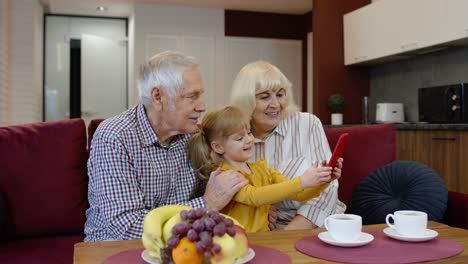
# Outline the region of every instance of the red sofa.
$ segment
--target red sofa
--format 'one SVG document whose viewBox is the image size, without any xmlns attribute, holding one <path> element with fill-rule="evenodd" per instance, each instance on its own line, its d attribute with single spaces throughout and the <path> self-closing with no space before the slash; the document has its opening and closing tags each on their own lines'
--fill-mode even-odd
<svg viewBox="0 0 468 264">
<path fill-rule="evenodd" d="M 93 120 L 88 127 L 89 133 L 87 138 L 85 123 L 80 119 L 57 121 L 5 127 L 0 127 L 0 229 L 2 241 L 0 243 L 0 263 L 73 263 L 73 245 L 84 240 L 83 230 L 85 219 L 85 212 L 88 207 L 87 196 L 87 181 L 86 161 L 88 157 L 87 144 L 101 120 Z M 345 165 L 340 183 L 339 195 L 341 200 L 348 204 L 354 186 L 364 177 L 379 167 L 392 162 L 395 158 L 395 129 L 393 125 L 356 126 L 339 128 L 326 128 L 325 132 L 333 148 L 340 133 L 349 132 L 352 137 L 344 153 Z M 449 203 L 444 222 L 450 225 L 468 228 L 468 195 L 450 192 Z"/>
</svg>

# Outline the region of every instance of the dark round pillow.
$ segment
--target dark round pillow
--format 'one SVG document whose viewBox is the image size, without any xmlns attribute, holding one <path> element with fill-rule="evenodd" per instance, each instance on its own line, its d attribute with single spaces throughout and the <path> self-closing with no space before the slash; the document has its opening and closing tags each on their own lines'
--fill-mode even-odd
<svg viewBox="0 0 468 264">
<path fill-rule="evenodd" d="M 428 215 L 428 220 L 439 221 L 443 218 L 447 205 L 448 197 L 448 192 L 441 178 L 437 175 L 435 171 L 424 165 L 413 161 L 396 161 L 374 171 L 359 182 L 353 191 L 348 212 L 362 216 L 363 224 L 374 224 L 385 223 L 385 218 L 387 214 L 392 213 L 398 210 L 414 210 L 426 212 Z"/>
</svg>

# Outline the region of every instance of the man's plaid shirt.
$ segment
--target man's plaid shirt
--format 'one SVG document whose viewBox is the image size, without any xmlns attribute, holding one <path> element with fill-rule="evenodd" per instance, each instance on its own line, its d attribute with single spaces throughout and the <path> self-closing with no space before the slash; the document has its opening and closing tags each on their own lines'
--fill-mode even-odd
<svg viewBox="0 0 468 264">
<path fill-rule="evenodd" d="M 90 155 L 88 162 L 88 173 L 89 177 L 88 196 L 90 207 L 86 213 L 87 220 L 85 226 L 86 241 L 106 240 L 141 239 L 144 218 L 151 209 L 164 205 L 173 204 L 184 204 L 195 207 L 204 207 L 205 203 L 202 197 L 205 186 L 193 170 L 186 146 L 191 135 L 176 135 L 168 148 L 161 144 L 152 129 L 146 116 L 142 103 L 115 117 L 104 121 L 97 130 L 92 141 Z"/>
</svg>

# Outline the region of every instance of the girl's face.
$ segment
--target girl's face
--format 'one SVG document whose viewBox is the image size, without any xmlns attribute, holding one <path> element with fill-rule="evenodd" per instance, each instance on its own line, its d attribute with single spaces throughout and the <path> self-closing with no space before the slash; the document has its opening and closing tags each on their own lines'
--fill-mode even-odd
<svg viewBox="0 0 468 264">
<path fill-rule="evenodd" d="M 226 139 L 219 141 L 213 141 L 211 144 L 213 150 L 217 153 L 222 155 L 224 159 L 227 163 L 232 165 L 240 162 L 244 162 L 250 159 L 254 154 L 254 138 L 250 130 L 245 128 L 233 134 Z"/>
<path fill-rule="evenodd" d="M 282 114 L 284 109 L 286 105 L 286 93 L 284 89 L 272 89 L 267 91 L 256 94 L 256 106 L 252 115 L 252 120 L 251 120 L 254 131 L 255 136 L 262 137 L 266 134 L 272 131 L 278 124 L 282 118 Z"/>
</svg>

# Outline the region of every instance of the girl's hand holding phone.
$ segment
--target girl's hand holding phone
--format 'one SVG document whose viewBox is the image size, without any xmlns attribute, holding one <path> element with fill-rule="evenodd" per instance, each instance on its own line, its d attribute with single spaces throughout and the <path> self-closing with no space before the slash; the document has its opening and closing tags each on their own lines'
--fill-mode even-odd
<svg viewBox="0 0 468 264">
<path fill-rule="evenodd" d="M 306 170 L 302 176 L 301 177 L 301 184 L 303 189 L 306 188 L 314 187 L 319 186 L 325 183 L 330 182 L 331 178 L 332 171 L 332 167 L 328 166 L 319 167 L 317 162 L 315 162 L 313 166 Z M 340 173 L 341 175 L 341 170 Z"/>
</svg>

